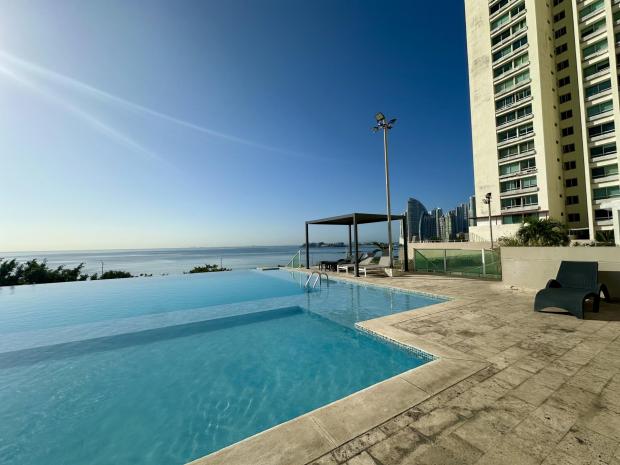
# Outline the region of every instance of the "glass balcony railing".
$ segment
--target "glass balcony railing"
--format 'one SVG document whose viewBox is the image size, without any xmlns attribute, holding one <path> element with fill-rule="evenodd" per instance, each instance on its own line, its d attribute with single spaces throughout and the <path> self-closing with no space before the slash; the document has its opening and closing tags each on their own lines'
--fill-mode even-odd
<svg viewBox="0 0 620 465">
<path fill-rule="evenodd" d="M 414 249 L 414 256 L 411 265 L 411 269 L 420 272 L 427 272 L 477 277 L 484 277 L 494 279 L 501 279 L 501 262 L 499 249 L 495 250 L 427 249 Z"/>
</svg>

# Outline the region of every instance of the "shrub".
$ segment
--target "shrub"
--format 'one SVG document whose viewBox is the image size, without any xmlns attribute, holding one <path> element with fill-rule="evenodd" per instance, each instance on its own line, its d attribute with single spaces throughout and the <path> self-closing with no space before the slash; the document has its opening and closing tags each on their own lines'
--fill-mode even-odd
<svg viewBox="0 0 620 465">
<path fill-rule="evenodd" d="M 567 228 L 563 223 L 553 219 L 529 219 L 528 222 L 524 223 L 516 233 L 515 237 L 503 237 L 499 239 L 500 245 L 505 246 L 564 246 L 568 245 L 570 241 Z"/>
<path fill-rule="evenodd" d="M 18 263 L 15 259 L 7 260 L 0 259 L 0 286 L 8 286 L 28 284 L 34 284 L 75 281 L 88 279 L 88 275 L 81 273 L 85 263 L 81 263 L 76 268 L 66 268 L 62 265 L 54 269 L 48 267 L 46 260 L 40 262 L 36 259 L 29 260 L 23 264 Z"/>
<path fill-rule="evenodd" d="M 102 273 L 100 277 L 98 279 L 102 280 L 109 279 L 114 279 L 129 278 L 133 277 L 131 273 L 123 271 L 117 270 L 110 270 L 103 273 Z"/>
<path fill-rule="evenodd" d="M 192 269 L 188 273 L 192 274 L 197 273 L 213 272 L 230 271 L 230 269 L 224 268 L 217 265 L 214 265 L 206 264 L 203 266 L 197 266 Z"/>
</svg>

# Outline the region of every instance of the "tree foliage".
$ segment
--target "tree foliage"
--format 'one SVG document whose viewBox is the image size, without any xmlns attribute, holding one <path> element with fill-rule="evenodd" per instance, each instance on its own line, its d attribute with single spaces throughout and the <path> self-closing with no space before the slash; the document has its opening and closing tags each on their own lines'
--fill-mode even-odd
<svg viewBox="0 0 620 465">
<path fill-rule="evenodd" d="M 0 286 L 7 286 L 29 284 L 53 283 L 58 282 L 81 281 L 88 279 L 88 275 L 81 273 L 85 263 L 80 263 L 76 268 L 66 268 L 62 265 L 54 269 L 50 268 L 47 264 L 46 259 L 40 262 L 36 259 L 29 260 L 24 263 L 19 263 L 14 259 L 8 260 L 0 259 Z"/>
<path fill-rule="evenodd" d="M 533 218 L 524 223 L 517 232 L 515 237 L 503 238 L 499 238 L 500 245 L 505 246 L 566 246 L 570 242 L 568 230 L 564 224 L 554 219 L 541 219 Z"/>
<path fill-rule="evenodd" d="M 230 269 L 224 268 L 217 265 L 206 264 L 203 266 L 197 266 L 193 268 L 193 269 L 188 272 L 191 274 L 198 273 L 213 272 L 230 271 Z"/>
<path fill-rule="evenodd" d="M 134 276 L 131 273 L 123 271 L 117 270 L 108 270 L 110 271 L 106 271 L 97 278 L 101 280 L 109 279 L 130 278 Z M 93 279 L 92 276 L 91 279 Z"/>
<path fill-rule="evenodd" d="M 36 259 L 29 260 L 24 263 L 20 263 L 15 259 L 6 259 L 0 258 L 0 286 L 11 286 L 29 284 L 37 284 L 80 281 L 84 281 L 89 279 L 88 274 L 81 273 L 84 267 L 84 262 L 73 268 L 66 268 L 63 264 L 54 269 L 49 267 L 46 260 L 40 261 Z M 132 276 L 130 273 L 122 271 L 107 271 L 100 276 L 96 273 L 90 276 L 90 280 L 104 279 L 127 278 Z"/>
</svg>

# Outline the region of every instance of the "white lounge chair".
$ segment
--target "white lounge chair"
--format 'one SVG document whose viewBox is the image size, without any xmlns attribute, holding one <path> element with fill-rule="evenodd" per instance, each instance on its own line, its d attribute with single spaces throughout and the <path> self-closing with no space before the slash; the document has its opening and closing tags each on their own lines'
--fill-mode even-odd
<svg viewBox="0 0 620 465">
<path fill-rule="evenodd" d="M 354 270 L 355 266 L 355 264 L 350 263 L 348 264 L 342 264 L 337 266 L 337 272 L 343 271 L 347 273 L 348 274 L 350 270 Z M 374 257 L 370 256 L 359 262 L 359 266 L 366 266 L 371 265 L 372 261 Z"/>
<path fill-rule="evenodd" d="M 369 271 L 380 270 L 387 268 L 390 266 L 390 261 L 389 256 L 382 256 L 379 260 L 378 264 L 373 264 L 362 266 L 359 267 L 359 271 L 364 273 L 364 276 L 367 276 L 367 272 Z"/>
</svg>

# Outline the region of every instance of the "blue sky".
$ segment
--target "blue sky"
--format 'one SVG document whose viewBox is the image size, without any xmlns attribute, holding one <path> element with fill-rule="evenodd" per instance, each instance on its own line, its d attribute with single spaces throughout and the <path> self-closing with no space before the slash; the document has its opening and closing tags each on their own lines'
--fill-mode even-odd
<svg viewBox="0 0 620 465">
<path fill-rule="evenodd" d="M 431 2 L 397 1 L 386 4 L 367 1 L 235 0 L 219 1 L 31 0 L 5 0 L 0 20 L 0 172 L 3 188 L 3 212 L 0 216 L 0 247 L 1 251 L 295 244 L 302 242 L 304 220 L 356 211 L 382 212 L 386 209 L 381 135 L 370 132 L 377 110 L 399 119 L 390 136 L 393 212 L 403 212 L 408 196 L 418 197 L 426 206 L 449 209 L 468 198 L 473 188 L 463 2 L 441 9 Z M 313 240 L 344 240 L 344 228 L 314 228 Z M 384 225 L 362 227 L 362 239 L 385 239 Z"/>
</svg>

